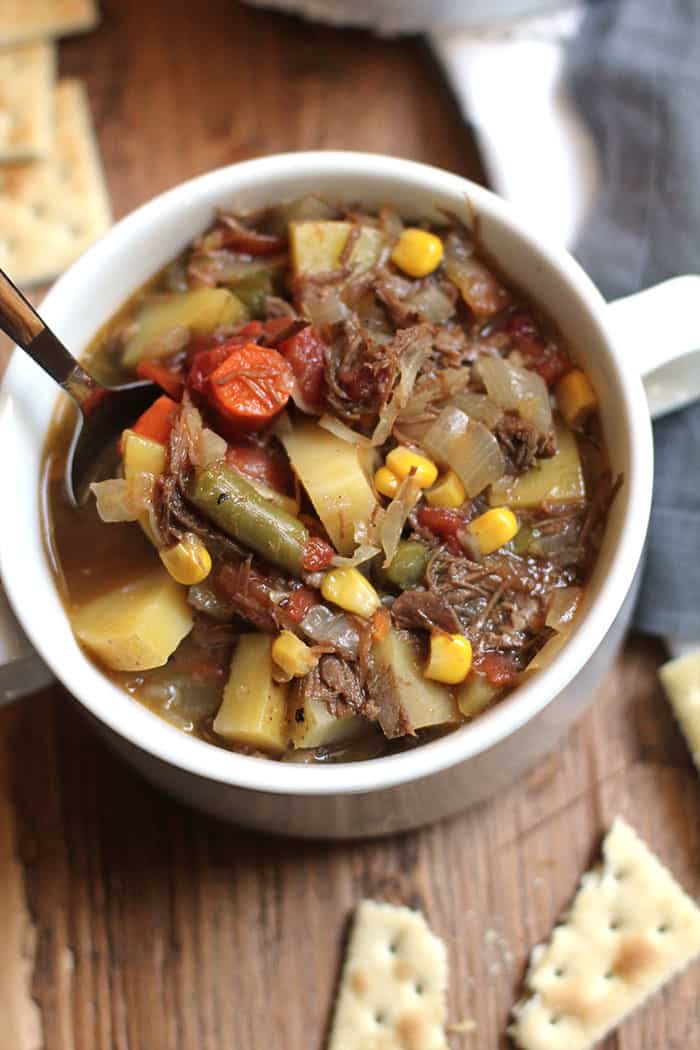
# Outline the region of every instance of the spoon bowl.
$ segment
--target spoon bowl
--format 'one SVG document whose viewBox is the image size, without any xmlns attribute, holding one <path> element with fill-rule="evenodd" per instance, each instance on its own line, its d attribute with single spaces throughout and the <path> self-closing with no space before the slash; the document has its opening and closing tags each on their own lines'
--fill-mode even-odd
<svg viewBox="0 0 700 1050">
<path fill-rule="evenodd" d="M 160 390 L 151 381 L 141 381 L 113 386 L 104 386 L 85 370 L 50 329 L 7 275 L 0 268 L 0 328 L 44 370 L 72 399 L 78 410 L 66 465 L 65 482 L 68 499 L 76 506 L 87 499 L 90 484 L 108 472 L 116 457 L 116 443 L 123 430 L 132 424 L 160 395 Z"/>
</svg>

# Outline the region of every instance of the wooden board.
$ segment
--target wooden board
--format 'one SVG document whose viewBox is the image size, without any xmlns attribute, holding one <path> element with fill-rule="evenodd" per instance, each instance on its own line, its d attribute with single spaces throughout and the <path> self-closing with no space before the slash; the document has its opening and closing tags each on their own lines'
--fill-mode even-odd
<svg viewBox="0 0 700 1050">
<path fill-rule="evenodd" d="M 474 1018 L 476 1032 L 451 1038 L 454 1049 L 505 1050 L 502 1034 L 532 944 L 544 937 L 598 849 L 601 835 L 617 811 L 625 815 L 695 897 L 700 894 L 700 783 L 654 676 L 663 650 L 640 637 L 629 644 L 590 711 L 558 752 L 512 789 L 473 812 L 428 830 L 375 843 L 335 846 L 282 842 L 247 834 L 189 811 L 153 790 L 104 750 L 67 694 L 58 686 L 0 713 L 0 1050 L 322 1050 L 350 910 L 360 895 L 419 905 L 448 944 L 451 964 L 450 1018 Z M 426 49 L 419 41 L 379 42 L 362 33 L 340 33 L 216 0 L 200 5 L 195 19 L 186 5 L 107 0 L 97 34 L 61 44 L 61 73 L 87 78 L 116 216 L 175 182 L 222 163 L 283 149 L 338 146 L 380 150 L 425 160 L 477 178 L 481 175 L 474 148 Z M 696 968 L 603 1044 L 606 1050 L 685 1050 L 699 1043 Z"/>
</svg>

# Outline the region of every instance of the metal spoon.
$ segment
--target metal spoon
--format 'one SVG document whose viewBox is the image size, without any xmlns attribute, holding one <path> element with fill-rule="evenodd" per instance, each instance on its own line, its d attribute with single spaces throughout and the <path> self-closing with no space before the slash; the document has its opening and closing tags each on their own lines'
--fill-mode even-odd
<svg viewBox="0 0 700 1050">
<path fill-rule="evenodd" d="M 65 482 L 69 500 L 76 506 L 88 496 L 90 482 L 103 475 L 107 461 L 114 458 L 116 442 L 121 433 L 159 396 L 160 390 L 150 382 L 134 382 L 112 387 L 102 386 L 83 368 L 48 327 L 5 273 L 0 268 L 0 328 L 38 364 L 75 402 L 78 413 L 66 463 Z"/>
</svg>

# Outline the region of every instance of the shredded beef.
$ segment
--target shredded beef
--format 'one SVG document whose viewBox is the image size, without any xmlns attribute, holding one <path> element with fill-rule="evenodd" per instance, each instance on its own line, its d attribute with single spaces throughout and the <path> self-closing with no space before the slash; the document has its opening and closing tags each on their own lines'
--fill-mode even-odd
<svg viewBox="0 0 700 1050">
<path fill-rule="evenodd" d="M 524 666 L 530 653 L 540 647 L 547 600 L 554 586 L 571 583 L 571 576 L 548 561 L 526 560 L 504 552 L 487 556 L 480 563 L 465 557 L 455 557 L 439 548 L 429 563 L 426 576 L 430 590 L 454 610 L 464 634 L 469 637 L 476 651 L 508 651 L 520 666 Z"/>
<path fill-rule="evenodd" d="M 372 721 L 376 720 L 378 711 L 368 694 L 363 679 L 362 667 L 356 662 L 351 662 L 335 654 L 326 654 L 321 657 L 318 666 L 302 678 L 295 680 L 292 687 L 293 702 L 294 706 L 301 706 L 309 699 L 322 701 L 333 716 L 338 717 L 352 713 L 361 715 Z"/>
<path fill-rule="evenodd" d="M 210 577 L 213 588 L 230 604 L 233 614 L 266 633 L 276 633 L 282 628 L 294 626 L 294 622 L 287 613 L 283 603 L 291 593 L 290 581 L 267 574 L 265 570 L 252 565 L 252 558 L 248 558 L 234 562 L 229 560 L 215 568 Z"/>
<path fill-rule="evenodd" d="M 358 424 L 364 429 L 371 429 L 379 416 L 388 398 L 398 372 L 398 356 L 395 348 L 390 344 L 382 344 L 364 330 L 355 316 L 335 325 L 329 350 L 329 358 L 326 370 L 326 400 L 328 408 L 349 424 Z"/>
<path fill-rule="evenodd" d="M 421 590 L 406 590 L 392 604 L 391 615 L 396 626 L 408 629 L 442 630 L 448 633 L 454 633 L 460 630 L 460 623 L 454 610 L 437 592 Z"/>
<path fill-rule="evenodd" d="M 343 708 L 348 708 L 357 714 L 362 712 L 366 702 L 366 697 L 360 677 L 359 667 L 351 664 L 334 654 L 327 654 L 322 656 L 319 665 L 320 678 L 324 686 L 332 692 L 334 697 L 334 704 Z"/>
<path fill-rule="evenodd" d="M 549 458 L 556 452 L 556 439 L 553 431 L 543 436 L 534 425 L 513 412 L 505 412 L 494 427 L 494 432 L 506 460 L 507 472 L 511 474 L 522 474 L 532 466 L 537 458 Z"/>
</svg>

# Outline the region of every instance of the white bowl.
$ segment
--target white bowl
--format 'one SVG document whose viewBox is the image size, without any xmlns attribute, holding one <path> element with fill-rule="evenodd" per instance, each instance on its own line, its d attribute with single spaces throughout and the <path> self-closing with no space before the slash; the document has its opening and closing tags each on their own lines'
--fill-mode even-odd
<svg viewBox="0 0 700 1050">
<path fill-rule="evenodd" d="M 443 738 L 409 751 L 365 762 L 316 768 L 262 760 L 229 752 L 176 730 L 116 687 L 84 654 L 76 643 L 56 589 L 41 536 L 39 496 L 42 445 L 57 396 L 53 384 L 23 353 L 15 352 L 0 397 L 0 486 L 11 498 L 12 512 L 0 515 L 0 561 L 6 590 L 17 616 L 41 656 L 94 719 L 97 730 L 148 778 L 188 803 L 241 824 L 290 835 L 330 837 L 377 835 L 441 818 L 487 796 L 518 775 L 550 749 L 590 701 L 619 644 L 630 616 L 631 594 L 642 556 L 652 489 L 652 446 L 649 414 L 640 377 L 625 363 L 610 311 L 596 288 L 567 253 L 543 244 L 504 202 L 480 187 L 447 172 L 391 157 L 340 152 L 272 156 L 214 171 L 163 194 L 122 220 L 59 280 L 43 302 L 42 314 L 68 347 L 80 354 L 98 329 L 136 289 L 207 225 L 216 206 L 256 207 L 314 192 L 342 201 L 360 201 L 370 207 L 391 201 L 408 215 L 435 216 L 441 206 L 468 216 L 467 197 L 477 219 L 481 244 L 513 280 L 547 309 L 599 391 L 601 414 L 614 473 L 622 473 L 625 481 L 612 509 L 603 546 L 572 638 L 553 663 L 480 718 Z"/>
</svg>

